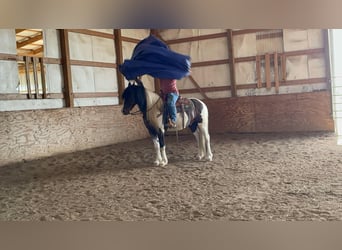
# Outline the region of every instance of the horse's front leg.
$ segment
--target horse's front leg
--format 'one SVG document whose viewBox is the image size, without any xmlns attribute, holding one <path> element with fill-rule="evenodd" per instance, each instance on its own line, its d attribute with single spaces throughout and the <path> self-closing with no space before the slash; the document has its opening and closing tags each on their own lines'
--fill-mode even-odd
<svg viewBox="0 0 342 250">
<path fill-rule="evenodd" d="M 156 157 L 154 163 L 155 166 L 159 166 L 162 162 L 162 158 L 160 149 L 160 145 L 158 136 L 154 137 L 152 139 L 154 145 L 155 153 Z"/>
<path fill-rule="evenodd" d="M 162 159 L 160 165 L 163 166 L 167 165 L 168 163 L 168 161 L 166 153 L 166 147 L 164 137 L 164 130 L 163 132 L 160 128 L 159 130 L 158 135 L 159 140 L 159 144 L 161 153 L 161 157 Z"/>
</svg>

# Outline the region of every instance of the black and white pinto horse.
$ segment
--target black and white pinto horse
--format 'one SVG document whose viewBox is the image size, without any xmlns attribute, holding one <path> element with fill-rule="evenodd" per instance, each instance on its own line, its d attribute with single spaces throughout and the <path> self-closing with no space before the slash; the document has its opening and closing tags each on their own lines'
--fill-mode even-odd
<svg viewBox="0 0 342 250">
<path fill-rule="evenodd" d="M 136 84 L 129 83 L 128 87 L 125 89 L 122 96 L 124 101 L 122 112 L 125 116 L 129 114 L 136 104 L 143 116 L 144 123 L 152 138 L 156 154 L 154 165 L 159 166 L 164 166 L 168 164 L 168 160 L 165 149 L 166 150 L 164 134 L 167 129 L 171 131 L 182 130 L 189 127 L 196 139 L 198 147 L 198 160 L 204 159 L 208 161 L 212 161 L 213 155 L 211 151 L 210 140 L 210 136 L 208 130 L 208 110 L 206 105 L 201 100 L 194 98 L 180 98 L 188 101 L 188 103 L 182 105 L 182 111 L 177 110 L 177 124 L 176 128 L 166 128 L 163 121 L 163 116 L 164 104 L 162 98 L 157 94 L 145 88 L 140 80 L 136 79 Z"/>
</svg>

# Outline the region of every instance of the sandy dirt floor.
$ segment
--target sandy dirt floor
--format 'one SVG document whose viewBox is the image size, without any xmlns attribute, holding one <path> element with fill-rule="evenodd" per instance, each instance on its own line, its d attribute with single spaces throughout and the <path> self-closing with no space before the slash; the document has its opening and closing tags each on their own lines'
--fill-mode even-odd
<svg viewBox="0 0 342 250">
<path fill-rule="evenodd" d="M 52 221 L 56 220 L 137 221 L 180 221 L 215 220 L 310 221 L 314 220 L 323 221 L 342 220 L 342 146 L 337 146 L 335 134 L 330 133 L 295 134 L 219 134 L 211 135 L 214 158 L 212 162 L 197 161 L 194 157 L 197 152 L 195 140 L 191 135 L 181 135 L 178 143 L 174 134 L 166 137 L 169 164 L 164 167 L 153 167 L 154 153 L 152 141 L 147 139 L 31 161 L 25 161 L 0 167 L 0 221 Z"/>
</svg>

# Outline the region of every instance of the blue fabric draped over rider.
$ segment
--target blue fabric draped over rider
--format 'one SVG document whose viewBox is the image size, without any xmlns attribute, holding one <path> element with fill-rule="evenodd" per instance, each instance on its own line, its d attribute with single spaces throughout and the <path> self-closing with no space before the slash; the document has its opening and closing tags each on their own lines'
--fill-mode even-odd
<svg viewBox="0 0 342 250">
<path fill-rule="evenodd" d="M 131 59 L 126 59 L 123 64 L 119 65 L 120 72 L 124 75 L 127 80 L 133 80 L 140 76 L 147 74 L 153 77 L 163 79 L 180 79 L 189 75 L 191 66 L 190 57 L 173 51 L 169 49 L 167 45 L 159 39 L 152 35 L 151 35 L 146 38 L 142 40 L 138 43 L 134 49 Z"/>
</svg>

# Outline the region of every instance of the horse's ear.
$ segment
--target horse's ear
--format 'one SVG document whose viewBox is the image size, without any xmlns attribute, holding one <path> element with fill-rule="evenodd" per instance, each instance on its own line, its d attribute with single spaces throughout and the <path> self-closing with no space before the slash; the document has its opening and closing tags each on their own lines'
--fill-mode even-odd
<svg viewBox="0 0 342 250">
<path fill-rule="evenodd" d="M 138 78 L 136 78 L 135 81 L 136 82 L 138 86 L 143 86 L 143 82 Z"/>
</svg>

